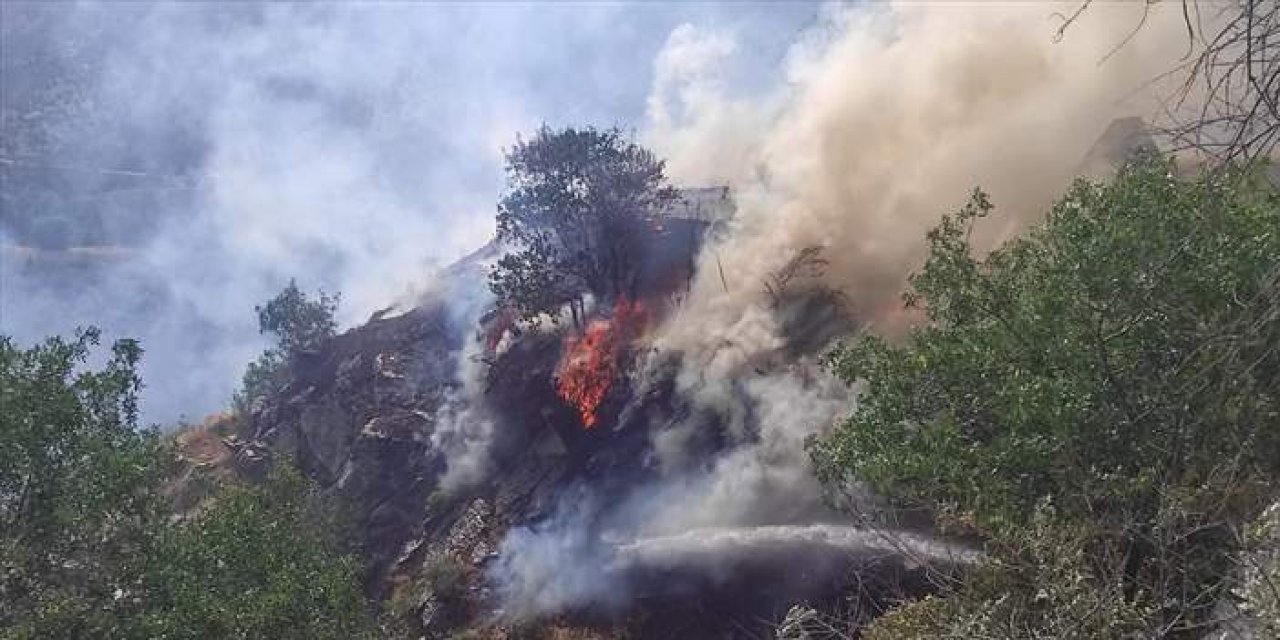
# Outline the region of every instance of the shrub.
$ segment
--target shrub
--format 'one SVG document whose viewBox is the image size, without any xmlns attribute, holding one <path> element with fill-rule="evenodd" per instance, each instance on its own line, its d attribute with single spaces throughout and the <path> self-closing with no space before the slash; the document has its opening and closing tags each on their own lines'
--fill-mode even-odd
<svg viewBox="0 0 1280 640">
<path fill-rule="evenodd" d="M 850 420 L 810 448 L 821 477 L 834 486 L 855 477 L 897 502 L 934 509 L 952 508 L 1004 550 L 996 561 L 1051 573 L 1007 584 L 1029 586 L 1049 579 L 1069 581 L 1076 565 L 1107 598 L 1118 580 L 1121 599 L 1164 636 L 1195 635 L 1222 594 L 1235 552 L 1233 529 L 1257 515 L 1280 472 L 1280 202 L 1280 195 L 1241 172 L 1180 181 L 1166 161 L 1149 156 L 1129 166 L 1109 185 L 1078 181 L 1031 233 L 979 258 L 974 256 L 968 233 L 993 207 L 982 192 L 928 235 L 930 254 L 922 270 L 913 276 L 906 303 L 924 311 L 929 321 L 899 345 L 871 336 L 834 351 L 827 360 L 837 375 L 866 384 Z M 1062 630 L 1011 590 L 969 594 L 974 603 L 1001 603 L 1037 620 L 1029 629 Z M 1019 561 L 1019 549 L 1038 549 L 1021 538 L 1038 517 L 1037 527 L 1062 527 L 1081 555 L 1065 542 Z M 1063 582 L 1065 603 L 1088 601 L 1093 590 L 1074 592 Z M 1042 502 L 1054 506 L 1047 515 L 1036 510 Z"/>
<path fill-rule="evenodd" d="M 289 379 L 291 361 L 301 353 L 317 349 L 335 334 L 337 324 L 334 317 L 340 298 L 339 294 L 329 295 L 320 290 L 314 300 L 301 291 L 293 280 L 276 296 L 264 305 L 255 307 L 260 333 L 274 335 L 275 343 L 248 365 L 243 378 L 242 388 L 232 397 L 236 415 L 242 419 L 251 412 L 254 402 L 277 393 L 286 385 Z"/>
</svg>

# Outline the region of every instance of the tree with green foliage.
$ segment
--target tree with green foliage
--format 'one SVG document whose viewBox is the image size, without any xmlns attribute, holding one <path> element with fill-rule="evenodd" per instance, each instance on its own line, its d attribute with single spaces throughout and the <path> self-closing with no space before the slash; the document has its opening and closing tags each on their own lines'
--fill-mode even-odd
<svg viewBox="0 0 1280 640">
<path fill-rule="evenodd" d="M 162 487 L 174 465 L 168 446 L 153 429 L 137 428 L 140 347 L 134 340 L 118 340 L 101 370 L 90 369 L 100 332 L 88 328 L 69 340 L 54 338 L 24 350 L 3 336 L 0 342 L 0 639 L 69 638 L 371 638 L 375 627 L 360 589 L 358 563 L 339 549 L 314 490 L 297 472 L 281 465 L 262 486 L 226 483 L 187 521 L 172 515 Z"/>
<path fill-rule="evenodd" d="M 313 300 L 299 289 L 294 279 L 266 305 L 255 306 L 260 333 L 275 336 L 275 343 L 248 365 L 240 391 L 235 394 L 232 402 L 240 415 L 248 413 L 254 402 L 278 392 L 288 381 L 290 363 L 300 354 L 319 349 L 322 343 L 335 335 L 337 325 L 334 316 L 340 300 L 340 294 L 328 295 L 321 289 Z"/>
<path fill-rule="evenodd" d="M 341 553 L 332 534 L 334 528 L 312 484 L 288 464 L 277 464 L 262 485 L 233 484 L 223 488 L 189 523 L 163 530 L 154 542 L 139 590 L 146 607 L 129 625 L 129 636 L 140 638 L 282 638 L 343 640 L 374 636 L 369 607 L 360 590 L 360 565 L 354 558 Z"/>
<path fill-rule="evenodd" d="M 1179 180 L 1168 162 L 1148 157 L 1126 168 L 1109 184 L 1078 182 L 1031 233 L 978 259 L 969 243 L 970 228 L 993 209 L 983 193 L 928 234 L 930 253 L 924 268 L 912 278 L 907 304 L 924 311 L 929 321 L 898 345 L 870 335 L 831 353 L 828 363 L 842 378 L 865 385 L 849 421 L 810 447 L 820 474 L 833 487 L 855 478 L 901 504 L 926 508 L 998 541 L 1018 540 L 1033 522 L 1072 529 L 1084 554 L 1079 575 L 1102 590 L 1118 584 L 1126 602 L 1149 613 L 1144 631 L 1166 638 L 1195 634 L 1225 589 L 1240 525 L 1255 517 L 1280 475 L 1280 196 L 1248 174 L 1221 174 L 1197 180 Z M 1055 637 L 1033 608 L 1018 637 Z M 1011 550 L 998 560 L 999 567 L 1041 568 Z"/>
<path fill-rule="evenodd" d="M 571 128 L 554 131 L 544 125 L 530 141 L 520 140 L 506 155 L 509 190 L 498 205 L 498 239 L 516 249 L 499 260 L 490 275 L 490 287 L 499 299 L 517 309 L 526 320 L 545 314 L 554 317 L 563 305 L 569 304 L 577 317 L 583 296 L 590 294 L 604 300 L 635 293 L 638 271 L 648 244 L 644 239 L 666 206 L 676 198 L 676 192 L 666 181 L 663 162 L 648 150 L 628 140 L 619 129 Z"/>
<path fill-rule="evenodd" d="M 141 572 L 140 563 L 155 527 L 164 521 L 156 491 L 164 470 L 162 447 L 155 431 L 137 429 L 137 396 L 141 383 L 135 369 L 142 352 L 136 341 L 122 340 L 113 345 L 107 364 L 98 372 L 84 369 L 101 336 L 96 329 L 86 329 L 70 340 L 52 338 L 29 349 L 19 349 L 7 336 L 0 339 L 0 637 L 108 637 L 126 606 L 114 597 L 119 590 L 132 587 Z"/>
</svg>

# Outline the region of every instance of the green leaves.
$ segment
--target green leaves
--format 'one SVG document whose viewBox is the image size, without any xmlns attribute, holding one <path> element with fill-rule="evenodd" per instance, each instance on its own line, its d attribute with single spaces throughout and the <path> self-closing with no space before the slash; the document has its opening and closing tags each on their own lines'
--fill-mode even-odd
<svg viewBox="0 0 1280 640">
<path fill-rule="evenodd" d="M 100 334 L 91 327 L 69 340 L 54 337 L 24 351 L 0 336 L 0 638 L 370 638 L 372 623 L 360 587 L 358 563 L 338 550 L 313 490 L 297 472 L 281 466 L 263 486 L 227 485 L 215 494 L 191 522 L 172 521 L 162 490 L 171 455 L 155 431 L 137 428 L 137 394 L 142 384 L 136 370 L 142 351 L 135 341 L 119 340 L 100 369 L 90 369 Z"/>
<path fill-rule="evenodd" d="M 0 337 L 0 519 L 0 629 L 12 625 L 20 638 L 25 627 L 63 630 L 73 636 L 98 634 L 117 605 L 107 597 L 122 580 L 128 580 L 149 529 L 161 519 L 156 491 L 162 476 L 164 453 L 154 431 L 137 429 L 137 393 L 141 385 L 135 369 L 142 352 L 135 341 L 119 341 L 101 371 L 84 369 L 100 334 L 92 328 L 78 332 L 72 340 L 52 338 L 27 350 L 18 349 L 8 338 Z"/>
<path fill-rule="evenodd" d="M 314 301 L 298 288 L 295 280 L 291 279 L 288 285 L 274 298 L 262 306 L 255 306 L 259 321 L 259 329 L 261 333 L 274 335 L 277 340 L 277 349 L 288 357 L 303 351 L 317 349 L 324 341 L 333 336 L 336 330 L 334 315 L 340 300 L 339 294 L 330 295 L 321 290 Z"/>
<path fill-rule="evenodd" d="M 924 310 L 930 322 L 896 345 L 871 336 L 835 350 L 826 361 L 843 378 L 864 388 L 848 422 L 810 447 L 819 472 L 827 483 L 859 479 L 892 499 L 929 508 L 988 536 L 1000 566 L 985 572 L 1000 584 L 974 579 L 952 604 L 917 607 L 933 630 L 917 637 L 1056 637 L 1082 613 L 1100 610 L 1092 601 L 1113 602 L 1117 585 L 1124 586 L 1124 618 L 1103 635 L 1155 625 L 1162 633 L 1194 635 L 1208 616 L 1234 553 L 1229 528 L 1254 516 L 1280 471 L 1280 195 L 1242 173 L 1181 181 L 1161 158 L 1145 158 L 1127 167 L 1111 184 L 1077 183 L 1028 234 L 978 259 L 967 238 L 972 224 L 992 210 L 982 193 L 928 234 L 930 257 L 911 281 L 908 303 Z M 1027 584 L 1048 588 L 1047 595 L 1022 603 Z M 994 631 L 1002 621 L 1020 619 L 1017 628 Z M 990 607 L 1009 609 L 993 617 L 983 612 Z M 1043 531 L 1045 540 L 1026 537 Z"/>
<path fill-rule="evenodd" d="M 650 232 L 649 226 L 677 194 L 666 182 L 663 163 L 649 151 L 627 139 L 619 129 L 571 128 L 554 131 L 543 125 L 531 141 L 519 140 L 506 156 L 509 190 L 499 203 L 497 217 L 498 239 L 516 249 L 496 264 L 489 278 L 491 288 L 501 301 L 515 307 L 526 320 L 545 314 L 554 317 L 565 303 L 579 301 L 587 292 L 608 300 L 619 295 L 633 295 L 639 263 L 647 245 L 642 236 Z"/>
<path fill-rule="evenodd" d="M 199 639 L 215 637 L 258 638 L 340 639 L 372 637 L 372 622 L 360 589 L 359 566 L 354 559 L 340 554 L 323 517 L 323 507 L 307 480 L 287 465 L 277 466 L 263 486 L 229 485 L 213 499 L 209 507 L 185 525 L 164 530 L 155 543 L 142 584 L 148 610 L 130 624 L 132 636 Z"/>
<path fill-rule="evenodd" d="M 264 305 L 254 307 L 258 316 L 260 333 L 274 335 L 276 343 L 247 366 L 241 389 L 232 399 L 238 414 L 246 415 L 255 401 L 276 394 L 289 382 L 289 362 L 301 353 L 318 349 L 327 340 L 334 336 L 337 327 L 334 316 L 341 297 L 337 294 L 330 295 L 321 290 L 314 300 L 300 290 L 292 278 L 288 285 L 275 297 Z"/>
<path fill-rule="evenodd" d="M 992 209 L 980 191 L 960 213 L 947 217 L 929 235 L 930 255 L 923 269 L 912 277 L 908 302 L 924 309 L 932 322 L 897 347 L 871 337 L 834 353 L 829 362 L 849 381 L 866 380 L 867 387 L 850 422 L 813 451 L 826 478 L 850 473 L 904 498 L 929 503 L 957 500 L 992 520 L 1021 522 L 1039 497 L 1063 494 L 1062 508 L 1085 510 L 1091 497 L 1077 493 L 1083 487 L 1131 486 L 1136 479 L 1188 482 L 1208 474 L 1224 455 L 1239 456 L 1251 471 L 1275 472 L 1280 456 L 1276 417 L 1277 355 L 1262 336 L 1275 336 L 1276 271 L 1280 268 L 1280 215 L 1275 194 L 1222 180 L 1179 182 L 1164 161 L 1149 158 L 1126 169 L 1112 185 L 1078 183 L 1055 205 L 1042 225 L 982 259 L 973 257 L 968 240 L 969 227 Z"/>
</svg>

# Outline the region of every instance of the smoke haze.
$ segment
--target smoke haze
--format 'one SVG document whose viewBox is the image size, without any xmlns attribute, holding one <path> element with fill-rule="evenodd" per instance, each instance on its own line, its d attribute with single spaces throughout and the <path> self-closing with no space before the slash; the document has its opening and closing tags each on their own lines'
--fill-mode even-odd
<svg viewBox="0 0 1280 640">
<path fill-rule="evenodd" d="M 695 350 L 709 327 L 736 343 L 760 342 L 758 348 L 769 349 L 776 334 L 772 315 L 756 313 L 766 275 L 807 246 L 824 247 L 827 283 L 848 295 L 858 316 L 891 324 L 907 274 L 922 262 L 924 233 L 944 214 L 958 209 L 976 186 L 990 193 L 997 210 L 995 228 L 985 229 L 988 241 L 1003 238 L 1043 212 L 1073 177 L 1086 153 L 1112 120 L 1121 115 L 1150 115 L 1155 104 L 1143 85 L 1174 65 L 1186 48 L 1180 13 L 1157 6 L 1147 25 L 1103 63 L 1102 59 L 1126 38 L 1141 17 L 1141 7 L 1111 4 L 1092 8 L 1055 43 L 1054 34 L 1061 22 L 1050 15 L 1076 5 L 1044 3 L 909 3 L 829 9 L 825 21 L 794 45 L 783 69 L 787 81 L 771 99 L 746 103 L 718 94 L 715 67 L 730 51 L 715 35 L 673 37 L 659 59 L 658 78 L 676 78 L 650 99 L 651 145 L 668 158 L 676 182 L 726 182 L 734 186 L 739 210 L 734 231 L 718 248 L 705 252 L 693 294 L 680 319 L 667 324 L 670 347 Z M 666 113 L 683 111 L 676 124 Z"/>
<path fill-rule="evenodd" d="M 752 69 L 769 67 L 814 12 L 807 4 L 654 5 L 162 3 L 3 3 L 0 159 L 5 195 L 0 223 L 0 331 L 26 343 L 88 323 L 143 341 L 144 419 L 167 422 L 184 415 L 193 420 L 225 406 L 246 362 L 264 347 L 251 311 L 296 277 L 303 288 L 342 292 L 339 322 L 346 327 L 426 284 L 433 272 L 490 239 L 495 205 L 503 185 L 501 149 L 540 124 L 635 125 L 642 117 L 653 57 L 679 24 L 730 24 L 752 44 L 746 63 L 731 74 L 749 88 L 762 83 Z M 91 267 L 66 272 L 29 259 L 34 235 L 56 246 L 109 246 L 90 255 Z"/>
<path fill-rule="evenodd" d="M 1076 174 L 1089 149 L 1115 117 L 1149 114 L 1155 103 L 1143 85 L 1172 66 L 1185 49 L 1179 14 L 1157 10 L 1140 33 L 1109 57 L 1141 17 L 1141 8 L 1106 4 L 1086 13 L 1057 43 L 1051 12 L 1076 6 L 1032 3 L 899 3 L 825 7 L 820 21 L 795 40 L 779 71 L 780 85 L 751 96 L 734 95 L 725 73 L 741 50 L 730 32 L 684 25 L 673 30 L 657 58 L 647 109 L 646 141 L 663 157 L 677 184 L 730 184 L 739 210 L 730 231 L 703 252 L 690 296 L 652 339 L 658 352 L 679 354 L 678 395 L 712 415 L 733 444 L 714 460 L 688 460 L 689 440 L 710 425 L 694 419 L 660 428 L 653 439 L 663 477 L 604 510 L 581 498 L 562 506 L 546 523 L 510 534 L 497 575 L 511 615 L 532 615 L 623 598 L 629 587 L 618 566 L 632 563 L 722 569 L 748 546 L 758 556 L 792 542 L 872 552 L 867 533 L 850 527 L 822 503 L 802 442 L 840 418 L 853 403 L 852 392 L 807 360 L 781 367 L 779 355 L 789 340 L 763 289 L 768 276 L 806 247 L 820 246 L 828 263 L 820 282 L 844 294 L 855 317 L 881 331 L 896 332 L 909 322 L 898 303 L 908 275 L 924 259 L 924 234 L 943 214 L 959 209 L 976 186 L 989 192 L 996 206 L 996 217 L 977 237 L 990 246 L 1042 214 Z M 903 534 L 924 555 L 957 550 Z"/>
<path fill-rule="evenodd" d="M 96 199 L 107 181 L 138 178 L 147 197 L 98 203 L 96 239 L 124 252 L 85 282 L 59 280 L 4 254 L 0 328 L 24 341 L 89 322 L 144 341 L 147 418 L 158 421 L 223 407 L 244 365 L 261 346 L 251 311 L 295 275 L 303 287 L 342 291 L 341 322 L 348 325 L 412 292 L 435 291 L 433 272 L 489 239 L 502 182 L 501 148 L 540 124 L 630 125 L 662 157 L 676 185 L 729 184 L 739 211 L 729 230 L 702 253 L 690 296 L 650 338 L 655 351 L 638 383 L 674 365 L 675 393 L 692 408 L 686 418 L 653 428 L 654 479 L 608 502 L 588 487 L 564 494 L 543 523 L 510 531 L 493 572 L 508 613 L 518 617 L 625 600 L 627 564 L 718 564 L 721 557 L 798 541 L 847 549 L 875 548 L 823 504 L 802 443 L 847 413 L 854 393 L 811 361 L 782 356 L 789 340 L 762 287 L 769 274 L 806 247 L 820 246 L 829 262 L 820 282 L 843 293 L 857 318 L 887 332 L 904 326 L 897 296 L 923 256 L 925 231 L 980 186 L 991 194 L 997 213 L 979 239 L 996 243 L 1036 218 L 1066 185 L 1094 141 L 1116 116 L 1150 113 L 1153 104 L 1143 84 L 1174 65 L 1185 48 L 1177 7 L 1156 6 L 1144 29 L 1111 55 L 1141 17 L 1142 6 L 1098 3 L 1055 44 L 1053 13 L 1076 5 L 950 2 L 840 5 L 466 5 L 106 4 L 4 5 L 5 190 L 41 166 L 57 166 L 76 192 Z M 450 456 L 446 488 L 464 487 L 484 477 L 493 427 L 483 413 L 466 349 L 462 352 L 458 391 L 442 414 L 436 445 Z M 709 428 L 724 432 L 723 452 L 710 459 L 693 457 L 691 443 Z M 2 244 L 18 234 L 7 199 Z M 455 309 L 468 327 L 478 305 Z M 925 553 L 949 551 L 918 539 Z"/>
</svg>

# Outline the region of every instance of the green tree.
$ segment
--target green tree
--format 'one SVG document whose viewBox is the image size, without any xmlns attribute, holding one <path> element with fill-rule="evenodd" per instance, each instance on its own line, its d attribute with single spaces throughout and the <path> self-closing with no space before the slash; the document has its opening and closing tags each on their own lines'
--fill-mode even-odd
<svg viewBox="0 0 1280 640">
<path fill-rule="evenodd" d="M 88 328 L 69 340 L 54 338 L 24 350 L 0 336 L 0 638 L 370 638 L 374 625 L 361 591 L 356 560 L 341 554 L 331 534 L 334 529 L 308 483 L 293 469 L 280 465 L 262 486 L 234 483 L 224 484 L 188 522 L 172 517 L 163 489 L 174 460 L 155 430 L 137 428 L 140 346 L 130 339 L 117 342 L 100 370 L 90 369 L 100 332 Z"/>
<path fill-rule="evenodd" d="M 128 635 L 139 638 L 282 638 L 342 640 L 373 636 L 374 627 L 368 604 L 360 591 L 360 563 L 339 551 L 323 506 L 309 481 L 288 464 L 277 464 L 263 485 L 233 484 L 224 487 L 194 519 L 182 525 L 164 530 L 154 544 L 140 590 L 145 600 L 145 611 L 129 623 Z"/>
<path fill-rule="evenodd" d="M 666 205 L 675 199 L 676 191 L 666 183 L 663 162 L 643 147 L 627 140 L 618 129 L 570 128 L 554 131 L 543 125 L 531 141 L 520 140 L 506 155 L 509 190 L 498 205 L 498 239 L 517 248 L 498 262 L 490 275 L 490 287 L 500 299 L 516 308 L 527 320 L 542 314 L 554 315 L 568 302 L 577 317 L 582 297 L 588 293 L 607 300 L 624 295 L 633 295 L 639 268 L 647 243 L 642 240 Z"/>
<path fill-rule="evenodd" d="M 142 352 L 136 341 L 117 341 L 104 367 L 97 371 L 84 369 L 100 334 L 93 328 L 77 332 L 73 339 L 52 338 L 27 350 L 17 348 L 8 337 L 0 337 L 0 630 L 0 637 L 106 637 L 127 606 L 114 596 L 121 590 L 131 588 L 140 575 L 139 560 L 146 548 L 149 534 L 163 519 L 156 491 L 163 474 L 163 451 L 155 431 L 137 429 L 137 395 L 141 382 L 135 369 Z"/>
<path fill-rule="evenodd" d="M 821 476 L 835 486 L 854 477 L 895 500 L 958 516 L 994 538 L 1021 536 L 1040 505 L 1051 505 L 1052 520 L 1067 527 L 1088 523 L 1090 560 L 1111 568 L 1097 573 L 1121 581 L 1126 598 L 1159 603 L 1157 624 L 1167 636 L 1191 632 L 1215 602 L 1229 568 L 1234 526 L 1255 516 L 1266 486 L 1280 475 L 1280 196 L 1247 175 L 1224 175 L 1192 181 L 1174 179 L 1172 165 L 1150 157 L 1127 168 L 1110 184 L 1077 183 L 1036 229 L 979 260 L 968 242 L 970 227 L 992 209 L 983 193 L 929 234 L 930 258 L 912 281 L 907 303 L 926 312 L 929 322 L 898 345 L 871 336 L 833 352 L 828 362 L 841 377 L 866 385 L 848 422 L 811 446 Z"/>
<path fill-rule="evenodd" d="M 337 327 L 334 316 L 340 300 L 340 294 L 328 295 L 321 289 L 313 300 L 298 288 L 295 280 L 291 279 L 288 285 L 265 305 L 255 306 L 260 333 L 274 335 L 275 343 L 248 365 L 243 379 L 242 388 L 232 400 L 238 414 L 245 415 L 255 401 L 278 392 L 288 382 L 290 362 L 300 354 L 319 349 L 323 342 L 334 336 Z"/>
</svg>

